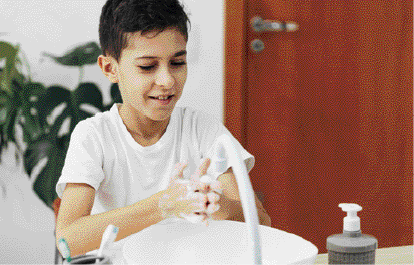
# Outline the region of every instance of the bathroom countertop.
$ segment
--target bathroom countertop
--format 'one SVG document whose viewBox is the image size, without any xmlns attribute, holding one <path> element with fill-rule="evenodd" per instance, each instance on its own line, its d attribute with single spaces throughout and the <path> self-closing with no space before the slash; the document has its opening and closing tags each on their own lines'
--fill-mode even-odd
<svg viewBox="0 0 414 265">
<path fill-rule="evenodd" d="M 413 245 L 405 246 L 385 248 L 380 248 L 376 250 L 375 264 L 413 264 Z M 315 264 L 328 264 L 328 254 L 319 254 L 316 259 Z"/>
</svg>

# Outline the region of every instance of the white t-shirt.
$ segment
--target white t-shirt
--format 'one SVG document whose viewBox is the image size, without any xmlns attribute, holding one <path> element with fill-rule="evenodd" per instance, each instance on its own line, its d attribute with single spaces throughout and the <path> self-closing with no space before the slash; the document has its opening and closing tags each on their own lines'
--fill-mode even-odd
<svg viewBox="0 0 414 265">
<path fill-rule="evenodd" d="M 248 173 L 253 168 L 255 160 L 253 156 L 245 150 L 220 121 L 213 116 L 205 112 L 188 108 L 176 107 L 173 111 L 165 133 L 158 142 L 150 146 L 143 147 L 134 140 L 121 119 L 118 108 L 119 103 L 115 103 L 109 111 L 96 114 L 92 117 L 79 122 L 72 133 L 69 146 L 61 176 L 56 186 L 57 195 L 61 198 L 67 183 L 87 183 L 95 189 L 95 200 L 91 215 L 130 205 L 149 197 L 158 192 L 167 188 L 176 163 L 188 161 L 188 165 L 184 173 L 184 178 L 188 179 L 208 156 L 212 160 L 217 137 L 223 134 L 229 135 L 245 163 Z M 211 163 L 207 173 L 215 179 L 224 172 L 216 172 Z M 228 164 L 228 168 L 233 165 Z"/>
</svg>

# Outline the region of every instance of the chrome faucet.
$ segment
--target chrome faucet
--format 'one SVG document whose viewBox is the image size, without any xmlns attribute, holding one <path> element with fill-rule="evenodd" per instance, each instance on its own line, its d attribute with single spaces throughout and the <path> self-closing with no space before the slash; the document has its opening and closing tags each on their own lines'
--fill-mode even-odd
<svg viewBox="0 0 414 265">
<path fill-rule="evenodd" d="M 249 242 L 249 246 L 252 252 L 252 258 L 253 264 L 262 265 L 261 245 L 259 231 L 259 221 L 258 214 L 255 202 L 255 196 L 247 171 L 246 166 L 238 153 L 236 148 L 228 135 L 224 134 L 218 137 L 218 143 L 216 147 L 215 157 L 213 157 L 212 162 L 218 171 L 223 172 L 227 170 L 227 160 L 229 160 L 233 167 L 233 171 L 236 178 L 239 190 L 245 221 L 248 228 L 248 233 L 251 240 Z"/>
</svg>

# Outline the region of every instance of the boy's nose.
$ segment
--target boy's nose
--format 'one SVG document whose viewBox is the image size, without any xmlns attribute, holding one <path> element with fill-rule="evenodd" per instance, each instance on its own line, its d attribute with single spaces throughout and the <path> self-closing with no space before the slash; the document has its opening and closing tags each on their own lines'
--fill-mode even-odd
<svg viewBox="0 0 414 265">
<path fill-rule="evenodd" d="M 175 82 L 174 76 L 170 73 L 168 69 L 160 69 L 156 77 L 156 85 L 161 86 L 167 89 L 172 88 Z"/>
</svg>

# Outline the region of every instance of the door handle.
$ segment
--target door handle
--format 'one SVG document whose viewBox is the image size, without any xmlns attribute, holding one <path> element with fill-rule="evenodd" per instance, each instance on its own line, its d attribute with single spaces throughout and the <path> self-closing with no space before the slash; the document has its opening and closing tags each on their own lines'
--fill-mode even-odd
<svg viewBox="0 0 414 265">
<path fill-rule="evenodd" d="M 299 26 L 296 22 L 291 21 L 279 22 L 281 21 L 271 20 L 263 20 L 260 16 L 256 16 L 251 19 L 251 25 L 253 29 L 257 32 L 263 32 L 274 31 L 281 32 L 279 31 L 293 32 L 298 30 Z"/>
</svg>

